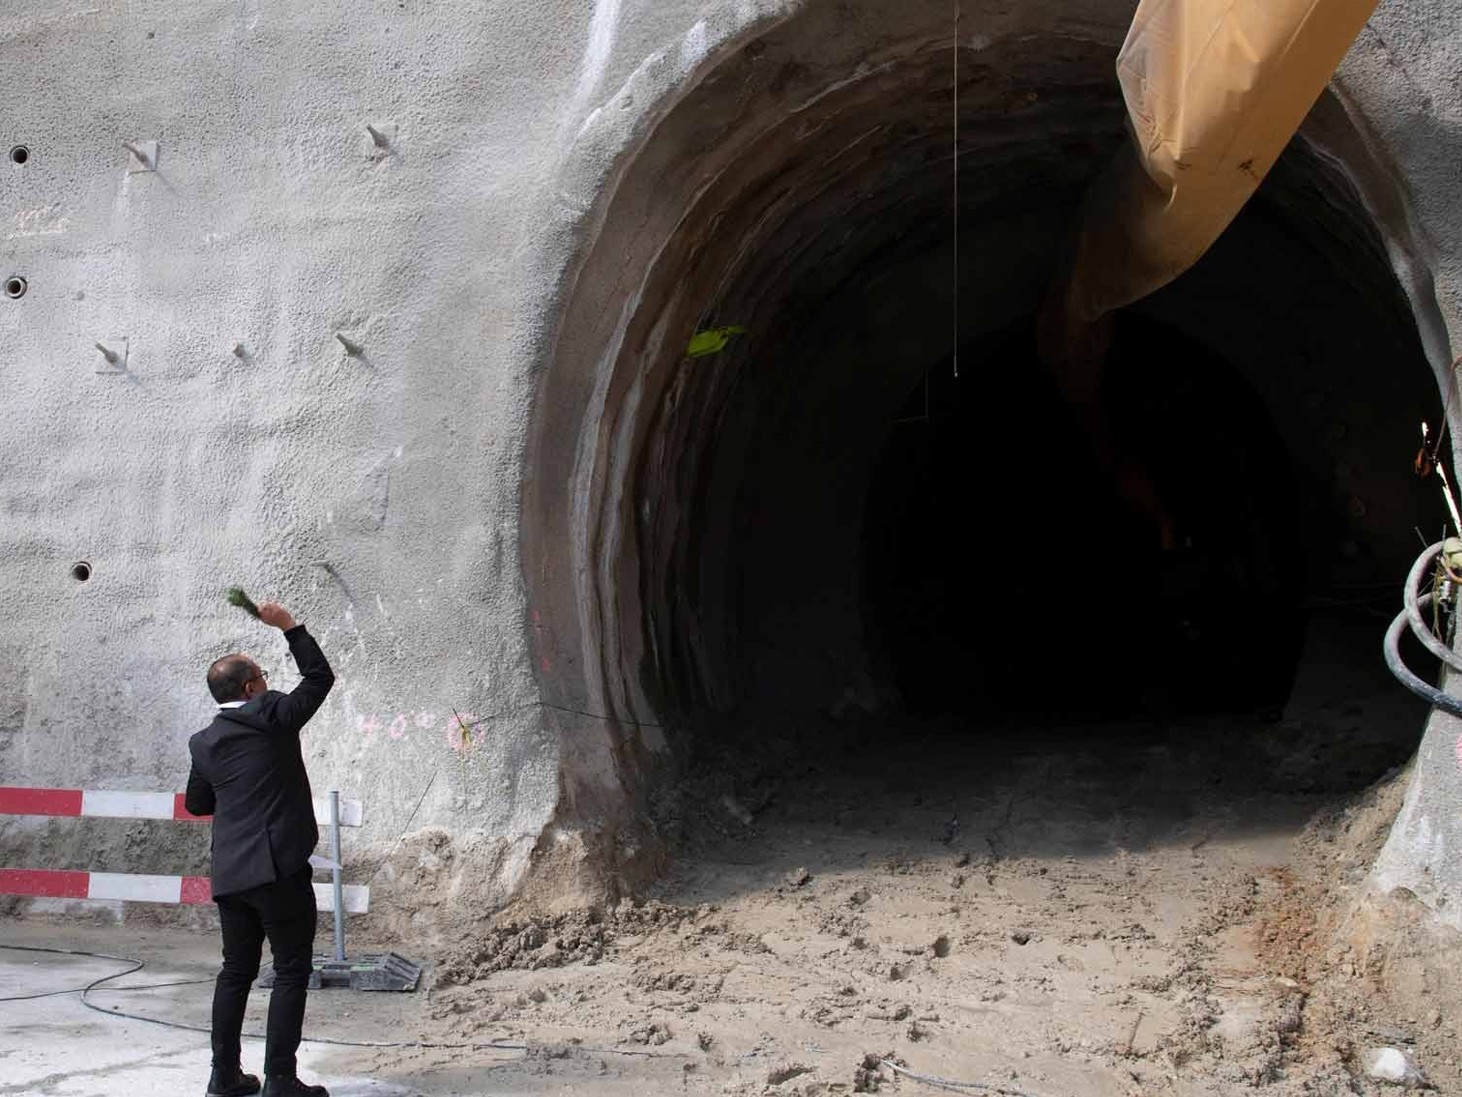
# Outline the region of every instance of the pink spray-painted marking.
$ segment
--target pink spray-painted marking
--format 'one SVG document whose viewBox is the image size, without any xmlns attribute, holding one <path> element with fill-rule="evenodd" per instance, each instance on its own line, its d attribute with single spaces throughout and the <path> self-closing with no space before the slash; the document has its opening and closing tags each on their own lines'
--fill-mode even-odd
<svg viewBox="0 0 1462 1097">
<path fill-rule="evenodd" d="M 1456 746 L 1456 754 L 1459 770 L 1462 770 L 1462 735 L 1459 735 Z"/>
</svg>

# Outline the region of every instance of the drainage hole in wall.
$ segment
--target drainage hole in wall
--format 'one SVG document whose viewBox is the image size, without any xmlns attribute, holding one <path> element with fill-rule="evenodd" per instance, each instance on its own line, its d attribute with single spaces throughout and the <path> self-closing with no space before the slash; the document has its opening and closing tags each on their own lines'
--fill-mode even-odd
<svg viewBox="0 0 1462 1097">
<path fill-rule="evenodd" d="M 73 565 L 71 569 L 72 576 L 76 581 L 85 582 L 90 578 L 92 573 L 92 568 L 88 561 L 80 561 Z"/>
<path fill-rule="evenodd" d="M 11 149 L 9 155 L 12 162 L 17 165 L 23 165 L 27 163 L 30 157 L 30 153 L 27 147 L 23 145 L 17 145 Z"/>
<path fill-rule="evenodd" d="M 17 299 L 21 297 L 26 293 L 28 286 L 27 280 L 19 276 L 13 276 L 5 281 L 5 292 L 7 296 L 13 299 Z"/>
</svg>

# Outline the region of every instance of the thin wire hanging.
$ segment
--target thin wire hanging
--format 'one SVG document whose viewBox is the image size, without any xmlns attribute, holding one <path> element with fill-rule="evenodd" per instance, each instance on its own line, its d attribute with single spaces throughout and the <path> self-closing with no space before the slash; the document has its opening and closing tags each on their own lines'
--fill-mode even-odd
<svg viewBox="0 0 1462 1097">
<path fill-rule="evenodd" d="M 953 253 L 952 351 L 953 377 L 958 380 L 960 260 L 959 235 L 959 104 L 960 0 L 955 0 L 954 23 L 953 97 Z"/>
</svg>

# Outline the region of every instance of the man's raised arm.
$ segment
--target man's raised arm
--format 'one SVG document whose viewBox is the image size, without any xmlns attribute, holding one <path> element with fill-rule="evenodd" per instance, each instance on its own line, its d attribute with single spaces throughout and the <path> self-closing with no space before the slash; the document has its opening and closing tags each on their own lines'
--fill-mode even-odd
<svg viewBox="0 0 1462 1097">
<path fill-rule="evenodd" d="M 297 733 L 323 703 L 334 682 L 334 674 L 318 644 L 283 606 L 270 602 L 259 605 L 259 619 L 266 624 L 280 628 L 289 644 L 303 680 L 275 706 L 274 715 L 279 724 L 290 732 Z"/>
</svg>

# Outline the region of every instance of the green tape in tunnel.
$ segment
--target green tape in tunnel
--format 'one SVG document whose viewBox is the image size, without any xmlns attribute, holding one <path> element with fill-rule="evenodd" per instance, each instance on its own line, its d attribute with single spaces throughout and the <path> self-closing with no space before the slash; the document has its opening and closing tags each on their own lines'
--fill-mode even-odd
<svg viewBox="0 0 1462 1097">
<path fill-rule="evenodd" d="M 733 336 L 745 333 L 746 329 L 738 324 L 700 331 L 693 335 L 689 343 L 686 353 L 688 357 L 695 358 L 718 353 L 724 350 Z"/>
</svg>

